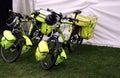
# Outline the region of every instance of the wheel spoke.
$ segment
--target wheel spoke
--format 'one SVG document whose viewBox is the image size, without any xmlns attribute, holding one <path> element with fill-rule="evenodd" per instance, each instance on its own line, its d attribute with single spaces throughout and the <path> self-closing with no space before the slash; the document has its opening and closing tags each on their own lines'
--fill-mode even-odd
<svg viewBox="0 0 120 78">
<path fill-rule="evenodd" d="M 55 65 L 56 60 L 58 56 L 54 53 L 56 53 L 56 49 L 58 48 L 56 48 L 58 45 L 58 40 L 56 38 L 48 40 L 49 53 L 47 55 L 44 59 L 40 61 L 40 64 L 43 69 L 47 70 L 51 68 Z"/>
<path fill-rule="evenodd" d="M 13 62 L 17 60 L 21 53 L 21 44 L 19 43 L 20 44 L 16 43 L 18 44 L 13 44 L 10 48 L 6 49 L 3 47 L 1 47 L 1 55 L 4 61 L 9 62 Z"/>
</svg>

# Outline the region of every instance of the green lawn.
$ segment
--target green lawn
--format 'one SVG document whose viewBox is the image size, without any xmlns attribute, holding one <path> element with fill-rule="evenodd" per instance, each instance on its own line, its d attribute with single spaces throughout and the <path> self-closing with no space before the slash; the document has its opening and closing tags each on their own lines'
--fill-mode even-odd
<svg viewBox="0 0 120 78">
<path fill-rule="evenodd" d="M 15 62 L 13 63 L 5 63 L 0 57 L 0 78 L 120 78 L 120 49 L 117 48 L 101 47 L 87 45 L 83 45 L 81 46 L 76 48 L 74 53 L 68 53 L 67 51 L 68 59 L 59 65 L 54 67 L 50 70 L 44 70 L 40 67 L 38 61 L 37 63 L 34 56 L 34 52 L 35 48 L 33 47 L 30 51 L 30 52 L 23 55 Z"/>
</svg>

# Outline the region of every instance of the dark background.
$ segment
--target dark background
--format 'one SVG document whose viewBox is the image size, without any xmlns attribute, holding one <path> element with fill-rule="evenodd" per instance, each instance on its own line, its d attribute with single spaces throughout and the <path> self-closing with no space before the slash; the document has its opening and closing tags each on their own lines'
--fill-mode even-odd
<svg viewBox="0 0 120 78">
<path fill-rule="evenodd" d="M 7 29 L 7 28 L 5 23 L 7 18 L 8 18 L 8 15 L 9 9 L 12 9 L 12 0 L 0 0 L 0 34 L 2 34 L 3 30 Z"/>
</svg>

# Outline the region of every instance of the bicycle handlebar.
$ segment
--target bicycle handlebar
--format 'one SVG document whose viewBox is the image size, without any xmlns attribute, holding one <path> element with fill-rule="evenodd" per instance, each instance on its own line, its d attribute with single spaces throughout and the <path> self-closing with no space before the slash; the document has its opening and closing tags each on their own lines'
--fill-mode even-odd
<svg viewBox="0 0 120 78">
<path fill-rule="evenodd" d="M 9 14 L 13 16 L 18 16 L 19 18 L 23 18 L 21 14 L 16 12 L 14 12 L 11 10 L 9 10 Z"/>
<path fill-rule="evenodd" d="M 51 14 L 54 14 L 62 18 L 63 14 L 62 16 L 62 13 L 58 13 L 48 8 L 47 7 L 47 11 L 51 12 Z"/>
<path fill-rule="evenodd" d="M 87 22 L 76 18 L 74 18 L 65 16 L 63 19 L 69 20 L 71 22 L 77 22 L 81 21 L 82 22 Z"/>
<path fill-rule="evenodd" d="M 66 16 L 61 19 L 65 19 L 71 21 L 69 22 L 80 21 L 78 19 L 70 17 L 69 17 Z"/>
<path fill-rule="evenodd" d="M 9 12 L 12 16 L 16 17 L 16 16 L 20 19 L 28 19 L 29 20 L 33 19 L 33 18 L 27 15 L 26 15 L 20 13 L 14 12 L 11 10 L 9 10 Z"/>
<path fill-rule="evenodd" d="M 14 12 L 11 10 L 9 10 L 9 14 L 10 16 L 6 22 L 6 24 L 10 27 L 17 27 L 15 26 L 20 23 L 17 23 L 18 20 L 24 22 L 28 22 L 28 21 L 33 19 L 34 18 L 27 16 L 29 15 L 23 15 L 19 13 L 15 12 Z"/>
<path fill-rule="evenodd" d="M 53 10 L 48 8 L 46 9 L 41 8 L 39 9 L 34 11 L 33 14 L 36 15 L 40 14 L 40 12 L 38 11 L 43 10 L 50 12 L 52 16 L 53 15 L 56 16 L 57 18 L 57 16 L 61 18 L 62 18 L 63 14 L 62 16 L 62 13 L 58 13 L 54 11 Z"/>
</svg>

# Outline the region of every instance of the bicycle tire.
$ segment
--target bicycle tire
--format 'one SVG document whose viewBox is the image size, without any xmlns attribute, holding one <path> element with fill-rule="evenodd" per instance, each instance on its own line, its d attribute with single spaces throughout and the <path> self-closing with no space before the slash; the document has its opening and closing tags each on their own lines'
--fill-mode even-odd
<svg viewBox="0 0 120 78">
<path fill-rule="evenodd" d="M 83 39 L 80 34 L 81 33 L 77 33 L 76 31 L 72 33 L 70 39 L 67 43 L 67 45 L 69 52 L 73 52 L 73 51 L 76 47 L 81 45 L 83 41 Z"/>
<path fill-rule="evenodd" d="M 58 56 L 58 50 L 57 50 L 59 43 L 58 44 L 58 39 L 54 37 L 52 39 L 51 37 L 48 41 L 49 52 L 46 57 L 42 60 L 41 59 L 40 64 L 42 68 L 42 69 L 46 70 L 50 69 L 54 66 Z M 52 43 L 54 44 L 51 44 Z M 53 46 L 52 47 L 52 45 L 53 45 Z"/>
<path fill-rule="evenodd" d="M 3 47 L 1 47 L 1 53 L 0 51 L 2 59 L 6 62 L 10 63 L 14 62 L 20 57 L 22 48 L 22 44 L 23 43 L 19 42 L 16 41 L 10 48 L 6 49 Z M 13 55 L 14 55 L 14 56 L 13 57 Z"/>
</svg>

